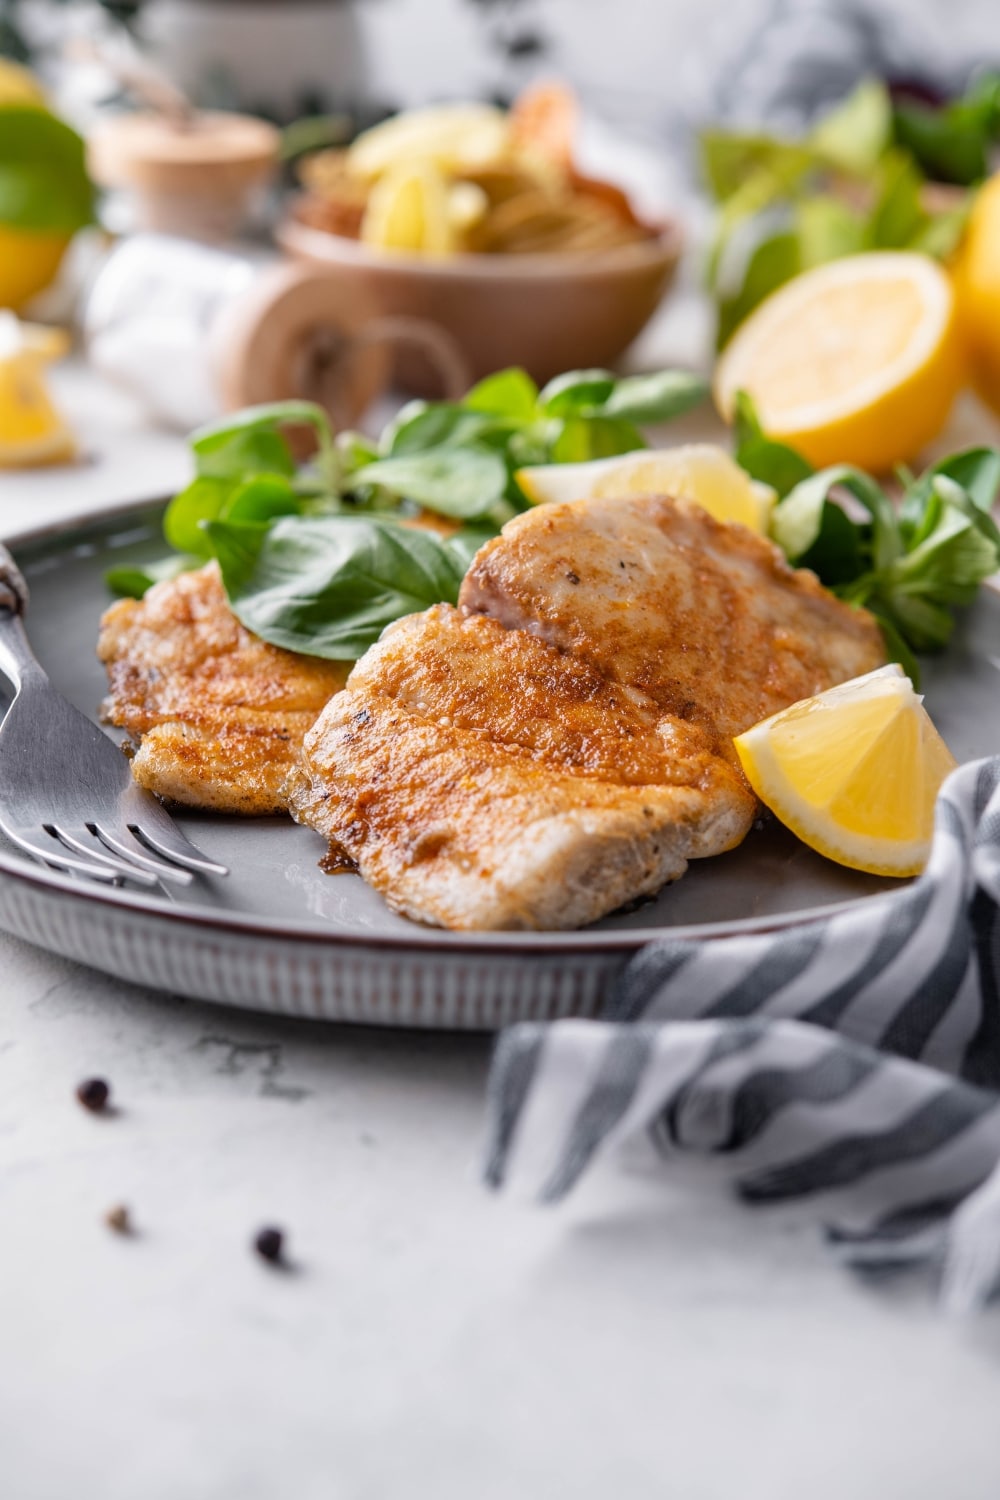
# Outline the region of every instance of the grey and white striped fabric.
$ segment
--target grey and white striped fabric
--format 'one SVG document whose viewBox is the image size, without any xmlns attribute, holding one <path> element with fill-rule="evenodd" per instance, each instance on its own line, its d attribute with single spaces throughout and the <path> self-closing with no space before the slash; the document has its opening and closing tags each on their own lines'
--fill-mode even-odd
<svg viewBox="0 0 1000 1500">
<path fill-rule="evenodd" d="M 939 795 L 931 860 L 921 879 L 831 918 L 778 933 L 694 943 L 667 940 L 650 945 L 630 964 L 602 1020 L 513 1026 L 499 1040 L 490 1080 L 486 1180 L 493 1187 L 514 1183 L 552 1202 L 567 1193 L 596 1156 L 644 1134 L 665 1159 L 698 1152 L 723 1164 L 742 1198 L 754 1204 L 803 1199 L 813 1204 L 836 1253 L 857 1264 L 930 1263 L 941 1266 L 943 1299 L 952 1310 L 967 1310 L 1000 1293 L 1000 757 L 964 766 L 952 774 Z"/>
</svg>

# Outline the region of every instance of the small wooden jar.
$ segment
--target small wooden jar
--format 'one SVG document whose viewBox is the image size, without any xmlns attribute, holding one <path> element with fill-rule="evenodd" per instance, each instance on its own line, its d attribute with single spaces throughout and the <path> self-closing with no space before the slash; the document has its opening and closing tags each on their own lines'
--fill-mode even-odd
<svg viewBox="0 0 1000 1500">
<path fill-rule="evenodd" d="M 100 122 L 91 133 L 88 144 L 89 167 L 96 182 L 103 187 L 128 193 L 135 200 L 134 227 L 207 240 L 226 240 L 237 235 L 251 214 L 254 198 L 265 188 L 276 170 L 280 136 L 275 127 L 254 117 L 223 112 L 194 111 L 179 117 L 149 112 L 116 115 Z"/>
</svg>

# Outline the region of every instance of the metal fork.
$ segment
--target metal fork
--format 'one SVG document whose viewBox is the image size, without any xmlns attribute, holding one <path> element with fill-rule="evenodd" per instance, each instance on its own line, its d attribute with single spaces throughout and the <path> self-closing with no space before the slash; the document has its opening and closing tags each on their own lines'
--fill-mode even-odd
<svg viewBox="0 0 1000 1500">
<path fill-rule="evenodd" d="M 129 882 L 153 888 L 160 880 L 188 886 L 196 873 L 227 875 L 227 868 L 202 856 L 152 794 L 137 786 L 123 752 L 94 724 L 56 691 L 31 650 L 21 621 L 29 600 L 26 583 L 6 548 L 0 545 L 0 669 L 17 693 L 0 727 L 0 829 L 13 843 L 50 867 L 109 883 Z"/>
</svg>

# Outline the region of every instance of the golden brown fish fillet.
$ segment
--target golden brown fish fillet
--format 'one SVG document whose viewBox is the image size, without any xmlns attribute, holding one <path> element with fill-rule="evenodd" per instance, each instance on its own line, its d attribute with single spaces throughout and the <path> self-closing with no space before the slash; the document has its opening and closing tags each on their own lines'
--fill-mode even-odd
<svg viewBox="0 0 1000 1500">
<path fill-rule="evenodd" d="M 286 809 L 284 786 L 305 735 L 332 694 L 343 686 L 350 666 L 298 655 L 267 645 L 244 628 L 230 610 L 215 563 L 153 587 L 141 601 L 122 600 L 107 609 L 102 621 L 97 653 L 108 669 L 110 692 L 103 706 L 104 717 L 140 743 L 131 765 L 137 782 L 174 803 L 247 815 L 266 815 Z"/>
<path fill-rule="evenodd" d="M 345 692 L 331 702 L 309 735 L 290 803 L 294 815 L 330 838 L 399 912 L 452 928 L 572 927 L 594 919 L 682 874 L 686 861 L 733 847 L 751 826 L 754 804 L 734 761 L 733 736 L 793 701 L 876 667 L 885 657 L 875 620 L 835 600 L 810 573 L 793 571 L 773 546 L 739 527 L 722 526 L 694 505 L 655 497 L 542 507 L 513 521 L 478 553 L 463 586 L 460 611 L 440 607 L 398 623 L 356 665 Z"/>
<path fill-rule="evenodd" d="M 293 781 L 290 809 L 355 861 L 366 880 L 403 914 L 455 929 L 571 928 L 593 920 L 631 899 L 654 893 L 685 870 L 688 859 L 721 852 L 741 841 L 753 818 L 755 802 L 738 772 L 712 751 L 702 730 L 667 718 L 643 695 L 612 683 L 591 665 L 490 619 L 439 606 L 400 621 L 357 663 L 345 691 L 332 700 L 305 741 L 303 769 Z"/>
<path fill-rule="evenodd" d="M 634 686 L 654 700 L 663 711 L 707 728 L 727 755 L 734 736 L 787 705 L 877 667 L 886 660 L 881 634 L 871 614 L 838 601 L 809 571 L 791 569 L 776 546 L 740 526 L 721 524 L 696 505 L 663 497 L 591 500 L 540 506 L 506 524 L 501 536 L 480 548 L 462 586 L 460 604 L 585 658 L 616 682 Z"/>
</svg>

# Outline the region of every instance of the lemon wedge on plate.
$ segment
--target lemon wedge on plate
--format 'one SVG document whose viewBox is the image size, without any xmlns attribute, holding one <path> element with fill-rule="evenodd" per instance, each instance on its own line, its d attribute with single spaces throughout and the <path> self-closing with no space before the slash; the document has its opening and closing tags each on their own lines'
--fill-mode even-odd
<svg viewBox="0 0 1000 1500">
<path fill-rule="evenodd" d="M 934 437 L 944 424 L 962 379 L 962 359 L 952 284 L 947 273 L 926 255 L 907 252 L 879 252 L 848 257 L 802 273 L 765 300 L 740 327 L 718 360 L 714 384 L 716 403 L 724 417 L 731 419 L 737 392 L 745 389 L 754 400 L 765 432 L 799 449 L 817 468 L 844 461 L 878 473 L 912 457 Z"/>
<path fill-rule="evenodd" d="M 808 846 L 841 864 L 876 874 L 907 876 L 921 872 L 929 855 L 937 793 L 956 762 L 922 706 L 922 700 L 898 665 L 887 666 L 800 702 L 762 722 L 734 740 L 740 762 L 755 794 Z"/>
<path fill-rule="evenodd" d="M 0 312 L 0 468 L 24 467 L 62 461 L 72 457 L 75 447 L 72 434 L 50 399 L 44 379 L 45 364 L 65 352 L 67 340 L 60 332 L 21 324 L 11 312 Z"/>
<path fill-rule="evenodd" d="M 641 450 L 621 456 L 573 464 L 555 464 L 518 469 L 516 478 L 523 492 L 532 503 L 549 503 L 591 498 L 623 498 L 660 493 L 698 503 L 718 521 L 738 523 L 765 536 L 776 496 L 772 488 L 750 478 L 725 450 L 713 444 L 690 444 L 662 450 Z"/>
</svg>

